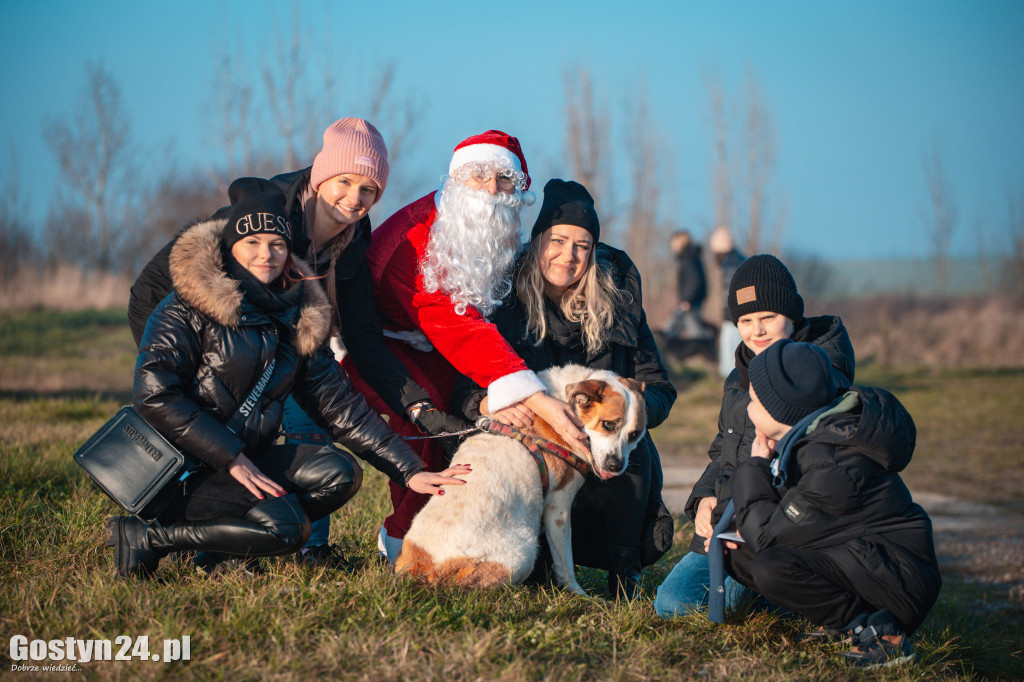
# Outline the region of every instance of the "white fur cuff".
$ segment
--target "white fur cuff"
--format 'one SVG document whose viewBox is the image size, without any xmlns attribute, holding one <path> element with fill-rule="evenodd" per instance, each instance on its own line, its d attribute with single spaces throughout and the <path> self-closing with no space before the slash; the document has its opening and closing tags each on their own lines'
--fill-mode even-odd
<svg viewBox="0 0 1024 682">
<path fill-rule="evenodd" d="M 509 406 L 527 398 L 535 393 L 545 391 L 546 387 L 536 374 L 530 370 L 522 370 L 502 377 L 492 382 L 488 387 L 488 408 L 491 413 Z"/>
</svg>

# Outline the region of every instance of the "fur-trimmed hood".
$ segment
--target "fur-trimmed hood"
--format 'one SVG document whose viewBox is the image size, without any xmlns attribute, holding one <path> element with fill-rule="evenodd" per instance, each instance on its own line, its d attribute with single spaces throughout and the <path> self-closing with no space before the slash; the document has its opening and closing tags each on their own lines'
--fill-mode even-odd
<svg viewBox="0 0 1024 682">
<path fill-rule="evenodd" d="M 178 238 L 169 256 L 169 269 L 174 288 L 182 300 L 217 323 L 233 329 L 238 327 L 244 297 L 239 283 L 226 274 L 221 249 L 221 234 L 227 219 L 212 219 L 192 225 Z M 317 280 L 307 279 L 300 282 L 303 289 L 303 302 L 296 326 L 295 347 L 302 356 L 309 356 L 326 341 L 331 325 L 331 308 L 326 295 Z M 293 254 L 293 260 L 299 272 L 306 277 L 313 277 L 312 268 Z"/>
</svg>

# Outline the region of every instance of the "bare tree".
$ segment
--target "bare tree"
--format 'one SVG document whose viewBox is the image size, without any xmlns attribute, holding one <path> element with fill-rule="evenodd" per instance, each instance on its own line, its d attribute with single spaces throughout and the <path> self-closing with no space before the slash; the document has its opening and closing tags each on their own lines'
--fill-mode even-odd
<svg viewBox="0 0 1024 682">
<path fill-rule="evenodd" d="M 932 251 L 939 294 L 944 298 L 948 292 L 948 275 L 950 248 L 958 217 L 958 210 L 955 197 L 948 178 L 939 144 L 935 141 L 930 152 L 925 158 L 923 164 L 928 201 L 927 205 L 921 209 L 921 215 Z"/>
<path fill-rule="evenodd" d="M 79 232 L 88 234 L 88 240 L 95 248 L 93 262 L 86 265 L 111 271 L 119 256 L 119 235 L 121 228 L 116 219 L 117 210 L 127 205 L 128 198 L 125 194 L 117 195 L 113 190 L 131 174 L 132 163 L 131 159 L 130 124 L 121 108 L 119 88 L 102 64 L 90 64 L 86 67 L 87 83 L 79 103 L 69 116 L 47 119 L 44 123 L 44 135 L 59 164 L 63 176 L 84 200 L 89 222 L 79 227 Z M 51 208 L 58 220 L 66 207 L 56 205 Z"/>
<path fill-rule="evenodd" d="M 215 124 L 210 127 L 212 144 L 222 145 L 227 178 L 234 178 L 250 172 L 253 159 L 253 132 L 256 128 L 252 106 L 253 90 L 241 68 L 239 53 L 232 45 L 228 35 L 216 41 L 212 57 L 215 63 L 211 101 L 212 111 L 217 118 Z M 222 189 L 226 192 L 226 184 Z"/>
<path fill-rule="evenodd" d="M 303 50 L 304 34 L 301 19 L 301 9 L 299 3 L 293 3 L 290 36 L 282 36 L 279 23 L 274 24 L 275 36 L 271 43 L 277 47 L 262 70 L 263 83 L 268 95 L 267 99 L 277 131 L 278 138 L 284 146 L 284 163 L 286 168 L 291 169 L 299 167 L 297 146 L 299 141 L 299 131 L 307 92 L 302 89 L 307 68 L 307 64 Z"/>
<path fill-rule="evenodd" d="M 0 284 L 6 284 L 16 277 L 20 269 L 24 266 L 31 267 L 37 261 L 38 248 L 24 219 L 27 211 L 20 189 L 17 159 L 12 141 L 8 158 L 10 177 L 2 182 L 5 189 L 0 207 Z"/>
<path fill-rule="evenodd" d="M 708 90 L 709 102 L 714 132 L 713 190 L 714 194 L 715 210 L 714 224 L 726 226 L 735 233 L 735 227 L 733 221 L 733 197 L 729 149 L 729 135 L 730 125 L 723 88 L 720 77 L 716 74 L 706 72 L 704 76 L 705 84 Z"/>
<path fill-rule="evenodd" d="M 764 104 L 760 89 L 752 70 L 747 68 L 747 93 L 743 147 L 745 151 L 745 162 L 742 173 L 746 195 L 746 247 L 748 253 L 756 253 L 763 249 L 766 208 L 769 198 L 769 186 L 773 177 L 776 161 L 776 134 L 772 119 Z M 775 233 L 771 238 L 777 242 L 781 239 L 782 224 L 776 220 Z"/>
<path fill-rule="evenodd" d="M 775 126 L 753 70 L 748 67 L 744 95 L 733 98 L 728 97 L 718 74 L 704 73 L 714 134 L 713 186 L 715 206 L 715 225 L 725 225 L 735 234 L 748 254 L 758 253 L 767 249 L 779 251 L 787 215 L 787 206 L 784 194 L 774 184 L 777 155 L 777 136 Z M 743 113 L 742 121 L 738 123 L 731 112 L 738 107 Z M 733 149 L 742 150 L 739 154 L 733 154 Z"/>
<path fill-rule="evenodd" d="M 635 96 L 631 98 L 629 132 L 626 138 L 627 158 L 630 180 L 631 197 L 624 225 L 626 229 L 625 242 L 626 249 L 644 278 L 646 291 L 655 293 L 644 303 L 651 319 L 660 320 L 676 302 L 665 293 L 670 291 L 670 276 L 673 271 L 668 265 L 670 261 L 668 242 L 673 226 L 662 218 L 665 194 L 671 187 L 671 157 L 660 141 L 663 137 L 658 130 L 651 112 L 645 84 L 641 81 Z"/>
<path fill-rule="evenodd" d="M 396 89 L 395 80 L 397 69 L 393 62 L 386 62 L 382 67 L 371 90 L 366 116 L 380 130 L 386 141 L 391 172 L 388 182 L 390 189 L 375 209 L 377 215 L 390 213 L 390 207 L 397 201 L 403 201 L 409 194 L 410 172 L 406 164 L 407 152 L 415 140 L 418 124 L 424 118 L 425 106 L 423 100 L 414 93 L 399 95 Z"/>
<path fill-rule="evenodd" d="M 1017 293 L 1018 302 L 1024 303 L 1024 188 L 1015 192 L 1007 192 L 1007 225 L 1009 233 L 1010 250 L 1009 261 L 1007 268 L 1008 289 Z"/>
<path fill-rule="evenodd" d="M 574 69 L 566 69 L 563 74 L 563 89 L 566 98 L 565 105 L 566 130 L 564 148 L 571 178 L 583 184 L 593 195 L 603 221 L 610 225 L 616 221 L 611 211 L 614 202 L 606 169 L 612 166 L 609 119 L 607 112 L 595 101 L 592 78 L 589 70 L 579 67 Z"/>
</svg>

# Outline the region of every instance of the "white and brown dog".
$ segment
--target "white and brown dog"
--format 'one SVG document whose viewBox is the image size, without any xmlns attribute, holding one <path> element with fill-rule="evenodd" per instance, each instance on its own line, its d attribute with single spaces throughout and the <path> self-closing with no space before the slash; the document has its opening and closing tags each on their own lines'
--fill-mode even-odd
<svg viewBox="0 0 1024 682">
<path fill-rule="evenodd" d="M 434 583 L 447 579 L 464 586 L 483 587 L 522 583 L 532 571 L 538 554 L 538 539 L 542 526 L 551 551 L 555 576 L 558 583 L 577 593 L 584 594 L 575 577 L 571 543 L 570 513 L 573 500 L 585 478 L 571 463 L 553 453 L 542 450 L 549 485 L 544 489 L 542 468 L 522 441 L 503 435 L 482 432 L 467 439 L 456 453 L 451 464 L 469 463 L 473 468 L 464 485 L 447 487 L 445 496 L 433 496 L 412 522 L 395 569 Z M 590 439 L 590 453 L 574 452 L 599 478 L 609 479 L 625 471 L 629 456 L 646 431 L 646 409 L 642 384 L 609 371 L 569 365 L 548 370 L 539 374 L 553 396 L 566 400 L 576 411 Z M 537 418 L 525 434 L 550 441 L 567 450 L 569 445 L 545 422 Z"/>
</svg>

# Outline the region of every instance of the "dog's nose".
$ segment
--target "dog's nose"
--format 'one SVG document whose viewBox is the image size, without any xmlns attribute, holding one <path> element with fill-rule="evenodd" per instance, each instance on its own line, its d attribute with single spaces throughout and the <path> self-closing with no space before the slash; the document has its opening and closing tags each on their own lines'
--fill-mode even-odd
<svg viewBox="0 0 1024 682">
<path fill-rule="evenodd" d="M 606 461 L 604 468 L 607 472 L 616 473 L 622 471 L 624 462 L 621 458 L 611 458 Z"/>
</svg>

